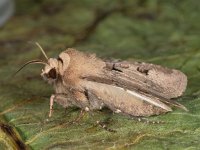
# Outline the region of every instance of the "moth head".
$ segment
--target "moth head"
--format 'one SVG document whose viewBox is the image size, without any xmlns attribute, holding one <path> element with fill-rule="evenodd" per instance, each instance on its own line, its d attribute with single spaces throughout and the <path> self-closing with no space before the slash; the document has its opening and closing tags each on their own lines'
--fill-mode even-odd
<svg viewBox="0 0 200 150">
<path fill-rule="evenodd" d="M 48 58 L 46 54 L 42 48 L 37 42 L 36 44 L 40 49 L 44 56 L 46 60 L 47 61 L 39 60 L 33 60 L 29 61 L 22 66 L 14 75 L 16 74 L 26 66 L 29 64 L 42 64 L 44 65 L 44 69 L 43 67 L 41 75 L 42 76 L 44 80 L 45 80 L 50 84 L 56 83 L 55 82 L 59 79 L 57 78 L 62 78 L 63 75 L 65 70 L 67 69 L 69 64 L 70 58 L 68 54 L 64 52 L 61 53 L 57 59 L 55 58 Z"/>
<path fill-rule="evenodd" d="M 41 76 L 42 76 L 44 80 L 46 80 L 49 84 L 50 82 L 50 84 L 55 82 L 57 80 L 59 73 L 58 64 L 58 60 L 54 58 L 50 58 L 47 60 L 47 64 L 45 64 L 44 68 L 42 70 Z"/>
</svg>

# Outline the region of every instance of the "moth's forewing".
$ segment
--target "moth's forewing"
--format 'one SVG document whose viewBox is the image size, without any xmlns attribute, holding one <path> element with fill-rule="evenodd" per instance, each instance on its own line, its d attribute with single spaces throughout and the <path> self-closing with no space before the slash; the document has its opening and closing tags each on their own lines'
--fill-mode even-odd
<svg viewBox="0 0 200 150">
<path fill-rule="evenodd" d="M 131 64 L 126 62 L 110 63 L 107 62 L 107 67 L 104 68 L 102 74 L 99 74 L 95 76 L 85 76 L 86 79 L 92 81 L 96 81 L 102 83 L 110 84 L 114 85 L 131 90 L 139 90 L 159 97 L 163 97 L 168 99 L 177 97 L 183 95 L 181 94 L 185 91 L 187 84 L 187 79 L 186 75 L 179 71 L 174 69 L 170 69 L 157 65 L 150 64 L 144 63 L 138 63 L 136 62 Z"/>
<path fill-rule="evenodd" d="M 187 84 L 187 78 L 185 74 L 177 70 L 173 69 L 171 69 L 157 65 L 145 63 L 138 63 L 136 62 L 131 64 L 126 62 L 122 62 L 114 65 L 114 69 L 117 70 L 122 71 L 117 73 L 119 74 L 116 76 L 116 71 L 112 72 L 112 78 L 115 78 L 116 81 L 129 83 L 134 83 L 133 87 L 138 86 L 139 89 L 154 94 L 167 98 L 173 98 L 183 95 L 181 94 L 185 91 Z"/>
<path fill-rule="evenodd" d="M 86 81 L 82 83 L 82 84 L 86 90 L 93 94 L 94 95 L 98 98 L 99 103 L 102 103 L 109 108 L 115 112 L 120 113 L 122 113 L 134 116 L 145 116 L 156 115 L 170 111 L 171 111 L 171 108 L 165 104 L 160 101 L 159 98 L 154 97 L 150 95 L 148 95 L 144 93 L 142 94 L 136 91 L 125 90 L 125 89 L 116 86 L 95 82 L 90 81 Z"/>
</svg>

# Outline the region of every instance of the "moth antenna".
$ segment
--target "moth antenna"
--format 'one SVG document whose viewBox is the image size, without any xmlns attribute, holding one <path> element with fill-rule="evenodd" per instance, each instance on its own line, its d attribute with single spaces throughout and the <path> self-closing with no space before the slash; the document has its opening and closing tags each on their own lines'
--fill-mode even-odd
<svg viewBox="0 0 200 150">
<path fill-rule="evenodd" d="M 49 58 L 48 57 L 45 52 L 41 46 L 38 42 L 35 42 L 35 43 L 39 48 L 47 60 L 47 62 Z"/>
<path fill-rule="evenodd" d="M 25 67 L 30 64 L 40 64 L 49 65 L 41 60 L 32 60 L 27 62 L 19 68 L 13 75 L 14 76 L 19 72 Z"/>
</svg>

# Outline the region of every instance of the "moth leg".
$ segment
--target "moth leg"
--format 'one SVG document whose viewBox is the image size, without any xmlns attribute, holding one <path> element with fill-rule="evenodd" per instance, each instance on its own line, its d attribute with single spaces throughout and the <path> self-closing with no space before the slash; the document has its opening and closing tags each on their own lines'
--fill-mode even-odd
<svg viewBox="0 0 200 150">
<path fill-rule="evenodd" d="M 149 118 L 141 117 L 132 117 L 133 120 L 144 123 L 149 124 L 163 124 L 166 122 L 162 121 L 154 121 L 147 119 Z"/>
<path fill-rule="evenodd" d="M 53 116 L 52 115 L 53 109 L 54 100 L 55 101 L 59 104 L 66 108 L 66 107 L 71 106 L 72 106 L 68 100 L 68 98 L 66 94 L 64 93 L 57 93 L 52 95 L 51 94 L 50 101 L 50 106 L 49 117 Z"/>
<path fill-rule="evenodd" d="M 105 123 L 101 121 L 96 121 L 96 124 L 100 126 L 98 127 L 100 127 L 109 132 L 114 132 L 115 133 L 117 131 L 110 128 L 107 127 L 106 123 Z"/>
<path fill-rule="evenodd" d="M 54 93 L 52 96 L 51 94 L 50 100 L 50 104 L 49 117 L 51 117 L 52 116 L 53 106 L 55 98 L 55 97 Z"/>
<path fill-rule="evenodd" d="M 84 111 L 89 111 L 90 110 L 89 107 L 89 102 L 87 97 L 88 96 L 84 94 L 86 93 L 79 91 L 73 91 L 73 95 L 76 101 L 76 105 L 82 109 L 86 110 Z"/>
<path fill-rule="evenodd" d="M 85 116 L 86 112 L 84 109 L 81 109 L 81 111 L 78 116 L 73 122 L 74 123 L 79 123 L 80 120 Z"/>
<path fill-rule="evenodd" d="M 90 110 L 101 110 L 105 105 L 100 98 L 100 97 L 97 96 L 88 90 L 85 91 L 85 92 L 88 98 L 90 106 Z"/>
</svg>

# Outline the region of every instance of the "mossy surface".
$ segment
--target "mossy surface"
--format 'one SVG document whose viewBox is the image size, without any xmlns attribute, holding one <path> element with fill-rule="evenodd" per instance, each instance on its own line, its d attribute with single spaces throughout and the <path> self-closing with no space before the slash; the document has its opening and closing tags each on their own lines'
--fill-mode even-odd
<svg viewBox="0 0 200 150">
<path fill-rule="evenodd" d="M 13 132 L 17 138 L 27 145 L 27 149 L 136 149 L 147 149 L 151 150 L 160 149 L 199 149 L 200 145 L 200 64 L 200 20 L 199 16 L 200 8 L 200 1 L 194 0 L 172 0 L 166 1 L 150 0 L 122 1 L 124 0 L 113 1 L 103 0 L 99 1 L 89 0 L 28 0 L 16 0 L 16 13 L 4 26 L 0 28 L 0 123 L 1 127 L 0 134 L 0 149 L 15 148 L 12 137 L 4 138 L 9 133 L 4 132 L 2 124 L 9 128 L 13 128 Z M 95 53 L 100 57 L 105 58 L 118 58 L 126 60 L 139 60 L 154 63 L 173 68 L 181 69 L 188 77 L 188 87 L 183 97 L 179 98 L 178 101 L 189 109 L 189 113 L 175 108 L 174 111 L 166 114 L 147 118 L 150 121 L 160 121 L 160 124 L 146 123 L 136 121 L 132 118 L 113 113 L 109 110 L 97 111 L 87 114 L 76 123 L 73 123 L 80 113 L 79 109 L 71 108 L 66 110 L 55 103 L 53 117 L 48 118 L 49 106 L 49 97 L 53 92 L 53 88 L 43 81 L 40 76 L 41 66 L 37 65 L 33 65 L 28 67 L 14 77 L 11 76 L 23 63 L 29 60 L 38 58 L 43 59 L 42 54 L 33 43 L 38 41 L 47 53 L 49 57 L 57 57 L 59 53 L 69 47 L 73 47 L 79 50 Z M 109 127 L 117 132 L 110 132 L 102 128 L 96 124 L 97 119 L 103 122 Z"/>
</svg>

